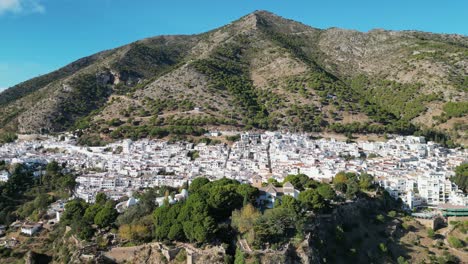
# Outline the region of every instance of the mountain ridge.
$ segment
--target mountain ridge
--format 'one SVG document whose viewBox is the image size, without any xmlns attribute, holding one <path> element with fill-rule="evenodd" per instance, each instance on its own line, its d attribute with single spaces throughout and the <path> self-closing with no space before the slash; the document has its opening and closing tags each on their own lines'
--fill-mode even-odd
<svg viewBox="0 0 468 264">
<path fill-rule="evenodd" d="M 360 133 L 414 133 L 421 128 L 446 132 L 461 144 L 467 140 L 462 128 L 466 127 L 466 106 L 468 38 L 460 35 L 445 35 L 414 31 L 402 31 L 372 30 L 365 33 L 357 31 L 334 28 L 318 29 L 263 11 L 256 11 L 222 27 L 197 35 L 167 35 L 148 38 L 83 58 L 55 71 L 19 84 L 0 93 L 0 110 L 5 113 L 0 119 L 0 130 L 22 133 L 39 133 L 58 132 L 78 128 L 95 138 L 108 139 L 126 137 L 164 136 L 180 130 L 177 134 L 198 134 L 200 128 L 231 127 L 242 128 L 275 129 L 287 127 L 305 131 L 325 131 Z M 449 101 L 456 104 L 457 112 L 453 117 L 443 109 Z M 195 113 L 195 108 L 204 110 Z"/>
</svg>

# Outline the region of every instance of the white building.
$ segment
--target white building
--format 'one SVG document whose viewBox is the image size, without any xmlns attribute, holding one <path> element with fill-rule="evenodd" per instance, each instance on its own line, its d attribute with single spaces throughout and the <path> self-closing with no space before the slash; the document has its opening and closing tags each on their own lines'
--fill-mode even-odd
<svg viewBox="0 0 468 264">
<path fill-rule="evenodd" d="M 0 171 L 0 182 L 7 182 L 10 176 L 9 172 L 5 170 L 4 171 Z"/>
<path fill-rule="evenodd" d="M 424 199 L 418 195 L 415 195 L 412 191 L 408 191 L 406 195 L 403 200 L 404 203 L 411 209 L 415 208 L 424 204 Z"/>
<path fill-rule="evenodd" d="M 287 195 L 297 199 L 298 195 L 299 195 L 300 191 L 296 190 L 292 184 L 288 182 L 287 182 L 282 186 L 284 187 L 276 187 L 271 184 L 271 183 L 266 187 L 261 187 L 259 188 L 260 192 L 260 195 L 258 199 L 258 202 L 262 204 L 267 208 L 273 208 L 276 200 L 281 198 L 282 196 Z"/>
<path fill-rule="evenodd" d="M 441 204 L 448 203 L 451 192 L 456 190 L 456 186 L 447 178 L 445 173 L 435 172 L 430 172 L 418 176 L 417 184 L 418 188 L 419 194 L 422 198 L 426 200 L 427 204 L 432 205 L 436 205 Z"/>
<path fill-rule="evenodd" d="M 31 236 L 38 232 L 41 229 L 42 225 L 38 223 L 26 223 L 22 225 L 21 229 L 21 233 L 27 235 Z"/>
</svg>

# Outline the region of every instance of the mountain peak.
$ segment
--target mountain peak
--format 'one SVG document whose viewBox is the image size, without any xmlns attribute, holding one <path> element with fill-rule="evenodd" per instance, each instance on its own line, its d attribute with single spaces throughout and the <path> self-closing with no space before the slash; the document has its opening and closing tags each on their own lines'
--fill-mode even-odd
<svg viewBox="0 0 468 264">
<path fill-rule="evenodd" d="M 248 15 L 253 16 L 254 16 L 261 19 L 272 22 L 284 21 L 288 21 L 288 19 L 282 17 L 269 11 L 263 10 L 257 10 L 253 12 Z"/>
<path fill-rule="evenodd" d="M 260 27 L 275 28 L 275 29 L 285 33 L 297 32 L 313 30 L 314 28 L 308 26 L 296 21 L 282 17 L 271 12 L 264 10 L 257 10 L 253 12 L 240 18 L 232 23 L 238 27 L 242 30 L 249 29 L 257 29 L 260 25 Z"/>
<path fill-rule="evenodd" d="M 237 30 L 241 30 L 255 29 L 258 27 L 259 23 L 265 24 L 275 24 L 281 21 L 285 21 L 287 20 L 275 14 L 265 10 L 257 10 L 255 11 L 250 13 L 246 15 L 231 23 L 232 24 L 236 26 Z"/>
<path fill-rule="evenodd" d="M 265 10 L 256 10 L 250 14 L 254 14 L 257 15 L 270 16 L 276 16 L 277 18 L 277 15 L 269 11 Z"/>
</svg>

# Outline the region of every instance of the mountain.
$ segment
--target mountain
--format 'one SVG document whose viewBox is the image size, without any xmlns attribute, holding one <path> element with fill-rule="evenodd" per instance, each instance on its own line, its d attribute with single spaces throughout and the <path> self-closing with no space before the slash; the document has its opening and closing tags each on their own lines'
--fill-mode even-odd
<svg viewBox="0 0 468 264">
<path fill-rule="evenodd" d="M 139 41 L 78 60 L 56 71 L 11 87 L 0 94 L 0 127 L 2 133 L 51 133 L 81 128 L 83 143 L 98 144 L 103 140 L 120 138 L 163 137 L 167 135 L 198 135 L 206 128 L 265 129 L 277 129 L 286 128 L 299 131 L 332 131 L 342 133 L 380 133 L 421 134 L 447 142 L 455 141 L 464 144 L 468 141 L 467 129 L 468 51 L 468 37 L 460 35 L 435 34 L 415 31 L 372 30 L 366 33 L 335 28 L 318 29 L 262 11 L 257 11 L 220 28 L 198 35 L 174 36 L 160 36 Z"/>
</svg>

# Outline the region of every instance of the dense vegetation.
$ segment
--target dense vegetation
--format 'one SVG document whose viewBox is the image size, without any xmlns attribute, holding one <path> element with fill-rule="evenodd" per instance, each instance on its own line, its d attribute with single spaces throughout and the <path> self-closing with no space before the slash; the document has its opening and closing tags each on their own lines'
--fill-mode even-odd
<svg viewBox="0 0 468 264">
<path fill-rule="evenodd" d="M 17 135 L 15 133 L 11 132 L 0 132 L 0 144 L 9 143 L 13 142 L 17 139 Z"/>
<path fill-rule="evenodd" d="M 451 118 L 452 117 L 462 117 L 468 115 L 468 102 L 449 102 L 444 105 L 443 109 L 447 117 Z"/>
<path fill-rule="evenodd" d="M 96 197 L 95 203 L 91 205 L 80 199 L 76 199 L 66 204 L 64 213 L 61 218 L 61 224 L 70 226 L 73 233 L 77 235 L 79 238 L 84 240 L 89 239 L 95 234 L 95 227 L 102 228 L 107 228 L 113 225 L 118 215 L 118 213 L 115 208 L 116 203 L 112 200 L 109 200 L 104 193 L 99 193 Z"/>
<path fill-rule="evenodd" d="M 194 179 L 188 190 L 190 195 L 187 200 L 172 204 L 166 199 L 163 205 L 159 206 L 154 202 L 156 197 L 173 195 L 177 190 L 167 187 L 161 187 L 154 189 L 149 189 L 137 196 L 139 203 L 129 208 L 119 216 L 114 209 L 115 202 L 108 200 L 103 193 L 98 194 L 95 204 L 90 205 L 79 199 L 74 200 L 66 205 L 66 210 L 62 217 L 63 224 L 71 226 L 74 234 L 83 239 L 88 239 L 96 233 L 96 228 L 118 228 L 121 239 L 130 243 L 138 243 L 147 242 L 155 239 L 159 241 L 185 241 L 200 244 L 210 243 L 220 241 L 229 244 L 235 234 L 245 237 L 253 246 L 260 248 L 270 245 L 281 246 L 293 237 L 300 238 L 304 236 L 304 224 L 310 216 L 310 212 L 326 212 L 330 210 L 332 200 L 339 200 L 333 188 L 328 184 L 322 184 L 317 182 L 300 173 L 299 175 L 289 175 L 283 183 L 289 182 L 298 189 L 302 191 L 297 200 L 289 196 L 284 196 L 276 201 L 273 209 L 266 209 L 261 204 L 257 204 L 258 189 L 226 178 L 214 181 L 202 177 Z M 338 175 L 339 181 L 347 186 L 346 196 L 352 198 L 360 192 L 372 188 L 372 177 L 368 175 L 358 175 L 351 173 L 343 174 L 343 179 Z"/>
<path fill-rule="evenodd" d="M 456 175 L 451 179 L 459 188 L 459 189 L 463 190 L 464 194 L 468 192 L 468 163 L 464 163 L 457 167 L 455 170 Z"/>
<path fill-rule="evenodd" d="M 99 80 L 100 77 L 93 74 L 84 74 L 74 79 L 70 84 L 72 88 L 71 95 L 67 100 L 60 105 L 61 109 L 58 113 L 59 114 L 54 120 L 64 128 L 68 128 L 72 126 L 77 118 L 88 115 L 90 113 L 103 105 L 107 100 L 110 95 L 111 90 L 110 83 Z M 110 74 L 109 72 L 104 74 Z"/>
<path fill-rule="evenodd" d="M 176 41 L 172 41 L 163 37 L 155 38 L 151 40 L 135 42 L 129 45 L 129 49 L 122 58 L 115 62 L 114 67 L 119 71 L 125 86 L 130 86 L 135 85 L 138 79 L 142 79 L 151 78 L 166 71 L 181 61 L 186 51 L 188 43 L 191 41 L 189 37 L 185 36 L 178 36 Z"/>
<path fill-rule="evenodd" d="M 197 178 L 191 184 L 189 190 L 190 195 L 187 201 L 173 205 L 166 204 L 156 209 L 153 215 L 155 226 L 155 237 L 159 240 L 167 240 L 187 241 L 201 243 L 209 242 L 216 238 L 221 239 L 229 239 L 228 235 L 230 232 L 223 223 L 228 219 L 234 209 L 238 209 L 245 203 L 251 203 L 255 201 L 258 190 L 246 184 L 241 184 L 235 180 L 223 179 L 216 181 L 210 182 L 205 178 Z"/>
<path fill-rule="evenodd" d="M 0 165 L 4 168 L 10 170 L 11 175 L 6 183 L 0 183 L 0 224 L 8 224 L 17 219 L 22 219 L 29 218 L 34 220 L 38 220 L 43 216 L 48 205 L 58 199 L 69 197 L 75 186 L 75 178 L 72 174 L 64 173 L 66 170 L 63 165 L 60 165 L 55 162 L 51 162 L 44 168 L 23 164 L 18 164 L 9 166 L 2 162 Z M 44 176 L 34 177 L 33 172 L 37 170 L 45 170 Z"/>
</svg>

